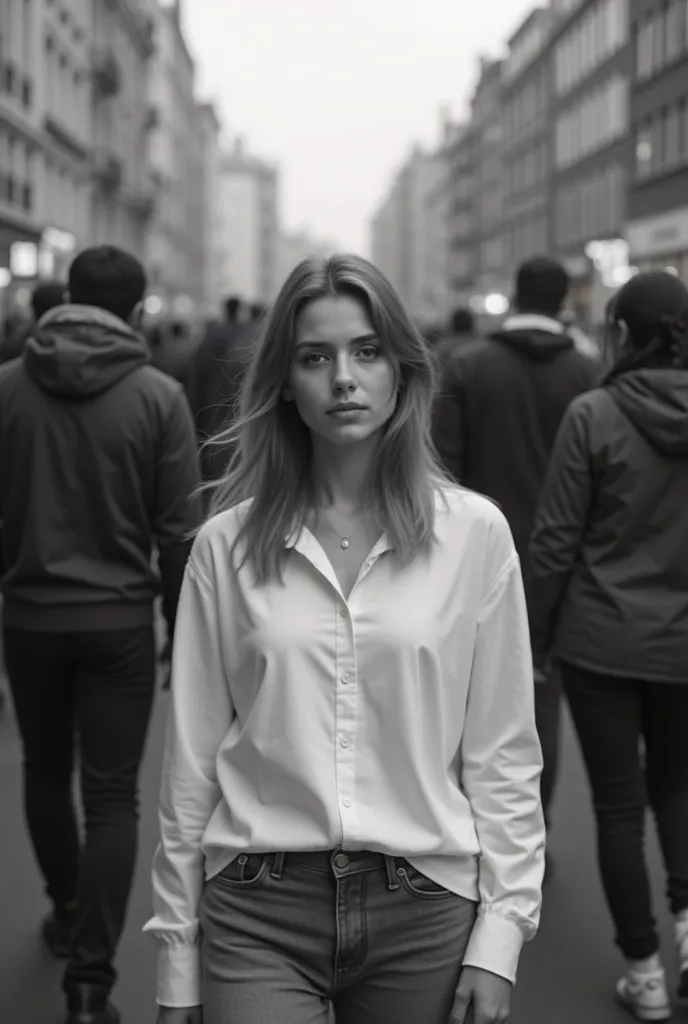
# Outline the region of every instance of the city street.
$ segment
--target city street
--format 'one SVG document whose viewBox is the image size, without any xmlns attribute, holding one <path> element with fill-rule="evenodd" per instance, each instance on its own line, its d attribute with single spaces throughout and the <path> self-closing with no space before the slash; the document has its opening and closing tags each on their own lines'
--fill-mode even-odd
<svg viewBox="0 0 688 1024">
<path fill-rule="evenodd" d="M 613 1004 L 611 994 L 619 965 L 593 862 L 593 837 L 587 790 L 572 735 L 568 729 L 553 846 L 557 869 L 547 893 L 540 935 L 525 952 L 511 1022 L 515 1024 L 611 1024 L 629 1019 Z M 9 1024 L 59 1024 L 62 1015 L 59 988 L 61 966 L 51 961 L 37 939 L 37 924 L 46 907 L 24 829 L 20 800 L 20 751 L 12 715 L 7 713 L 0 724 L 0 820 L 2 824 L 2 848 L 0 882 L 0 1021 Z M 141 927 L 149 913 L 149 871 L 156 835 L 155 803 L 159 777 L 166 698 L 161 693 L 151 733 L 142 786 L 142 829 L 139 866 L 126 935 L 119 959 L 120 980 L 116 1000 L 123 1013 L 123 1024 L 154 1024 L 154 948 L 150 939 L 141 934 Z M 673 991 L 675 980 L 669 919 L 663 909 L 660 865 L 653 836 L 650 845 L 657 904 L 662 907 L 662 928 Z M 688 1014 L 676 1017 L 688 1021 Z"/>
</svg>

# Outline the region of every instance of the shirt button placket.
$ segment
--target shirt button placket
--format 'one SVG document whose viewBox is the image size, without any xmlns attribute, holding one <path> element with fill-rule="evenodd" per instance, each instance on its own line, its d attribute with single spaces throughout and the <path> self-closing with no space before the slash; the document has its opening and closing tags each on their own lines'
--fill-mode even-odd
<svg viewBox="0 0 688 1024">
<path fill-rule="evenodd" d="M 338 645 L 337 700 L 337 747 L 336 752 L 337 774 L 337 793 L 342 821 L 344 839 L 351 841 L 356 839 L 353 792 L 354 780 L 354 734 L 356 718 L 356 677 L 353 668 L 355 657 L 351 616 L 348 606 L 342 606 L 339 610 L 339 617 L 342 623 L 342 629 L 338 630 L 340 641 Z"/>
</svg>

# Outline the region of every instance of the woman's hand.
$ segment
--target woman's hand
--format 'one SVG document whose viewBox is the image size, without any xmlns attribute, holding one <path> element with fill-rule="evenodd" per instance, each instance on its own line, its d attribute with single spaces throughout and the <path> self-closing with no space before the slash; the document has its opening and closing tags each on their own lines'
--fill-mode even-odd
<svg viewBox="0 0 688 1024">
<path fill-rule="evenodd" d="M 512 986 L 508 980 L 483 969 L 468 966 L 463 968 L 449 1020 L 449 1024 L 505 1024 L 509 1017 Z"/>
<path fill-rule="evenodd" d="M 185 1008 L 170 1008 L 161 1006 L 158 1013 L 157 1024 L 203 1024 L 203 1012 L 201 1006 Z"/>
</svg>

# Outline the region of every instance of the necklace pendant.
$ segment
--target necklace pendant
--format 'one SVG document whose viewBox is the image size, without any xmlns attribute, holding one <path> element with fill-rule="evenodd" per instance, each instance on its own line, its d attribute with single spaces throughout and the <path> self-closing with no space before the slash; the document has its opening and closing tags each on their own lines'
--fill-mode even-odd
<svg viewBox="0 0 688 1024">
<path fill-rule="evenodd" d="M 343 538 L 341 541 L 341 546 L 344 550 L 345 549 L 349 548 L 350 544 L 350 542 L 349 538 Z"/>
</svg>

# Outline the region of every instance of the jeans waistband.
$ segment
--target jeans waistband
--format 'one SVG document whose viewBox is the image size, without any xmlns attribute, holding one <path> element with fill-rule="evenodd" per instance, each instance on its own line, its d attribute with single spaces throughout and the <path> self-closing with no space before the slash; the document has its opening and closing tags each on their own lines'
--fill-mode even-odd
<svg viewBox="0 0 688 1024">
<path fill-rule="evenodd" d="M 380 870 L 386 871 L 389 889 L 396 889 L 400 886 L 397 877 L 398 863 L 402 859 L 389 855 L 368 851 L 346 851 L 338 848 L 333 850 L 312 852 L 282 852 L 271 855 L 271 876 L 277 879 L 281 878 L 285 869 L 291 863 L 328 874 L 333 873 L 338 877 L 369 871 Z"/>
</svg>

